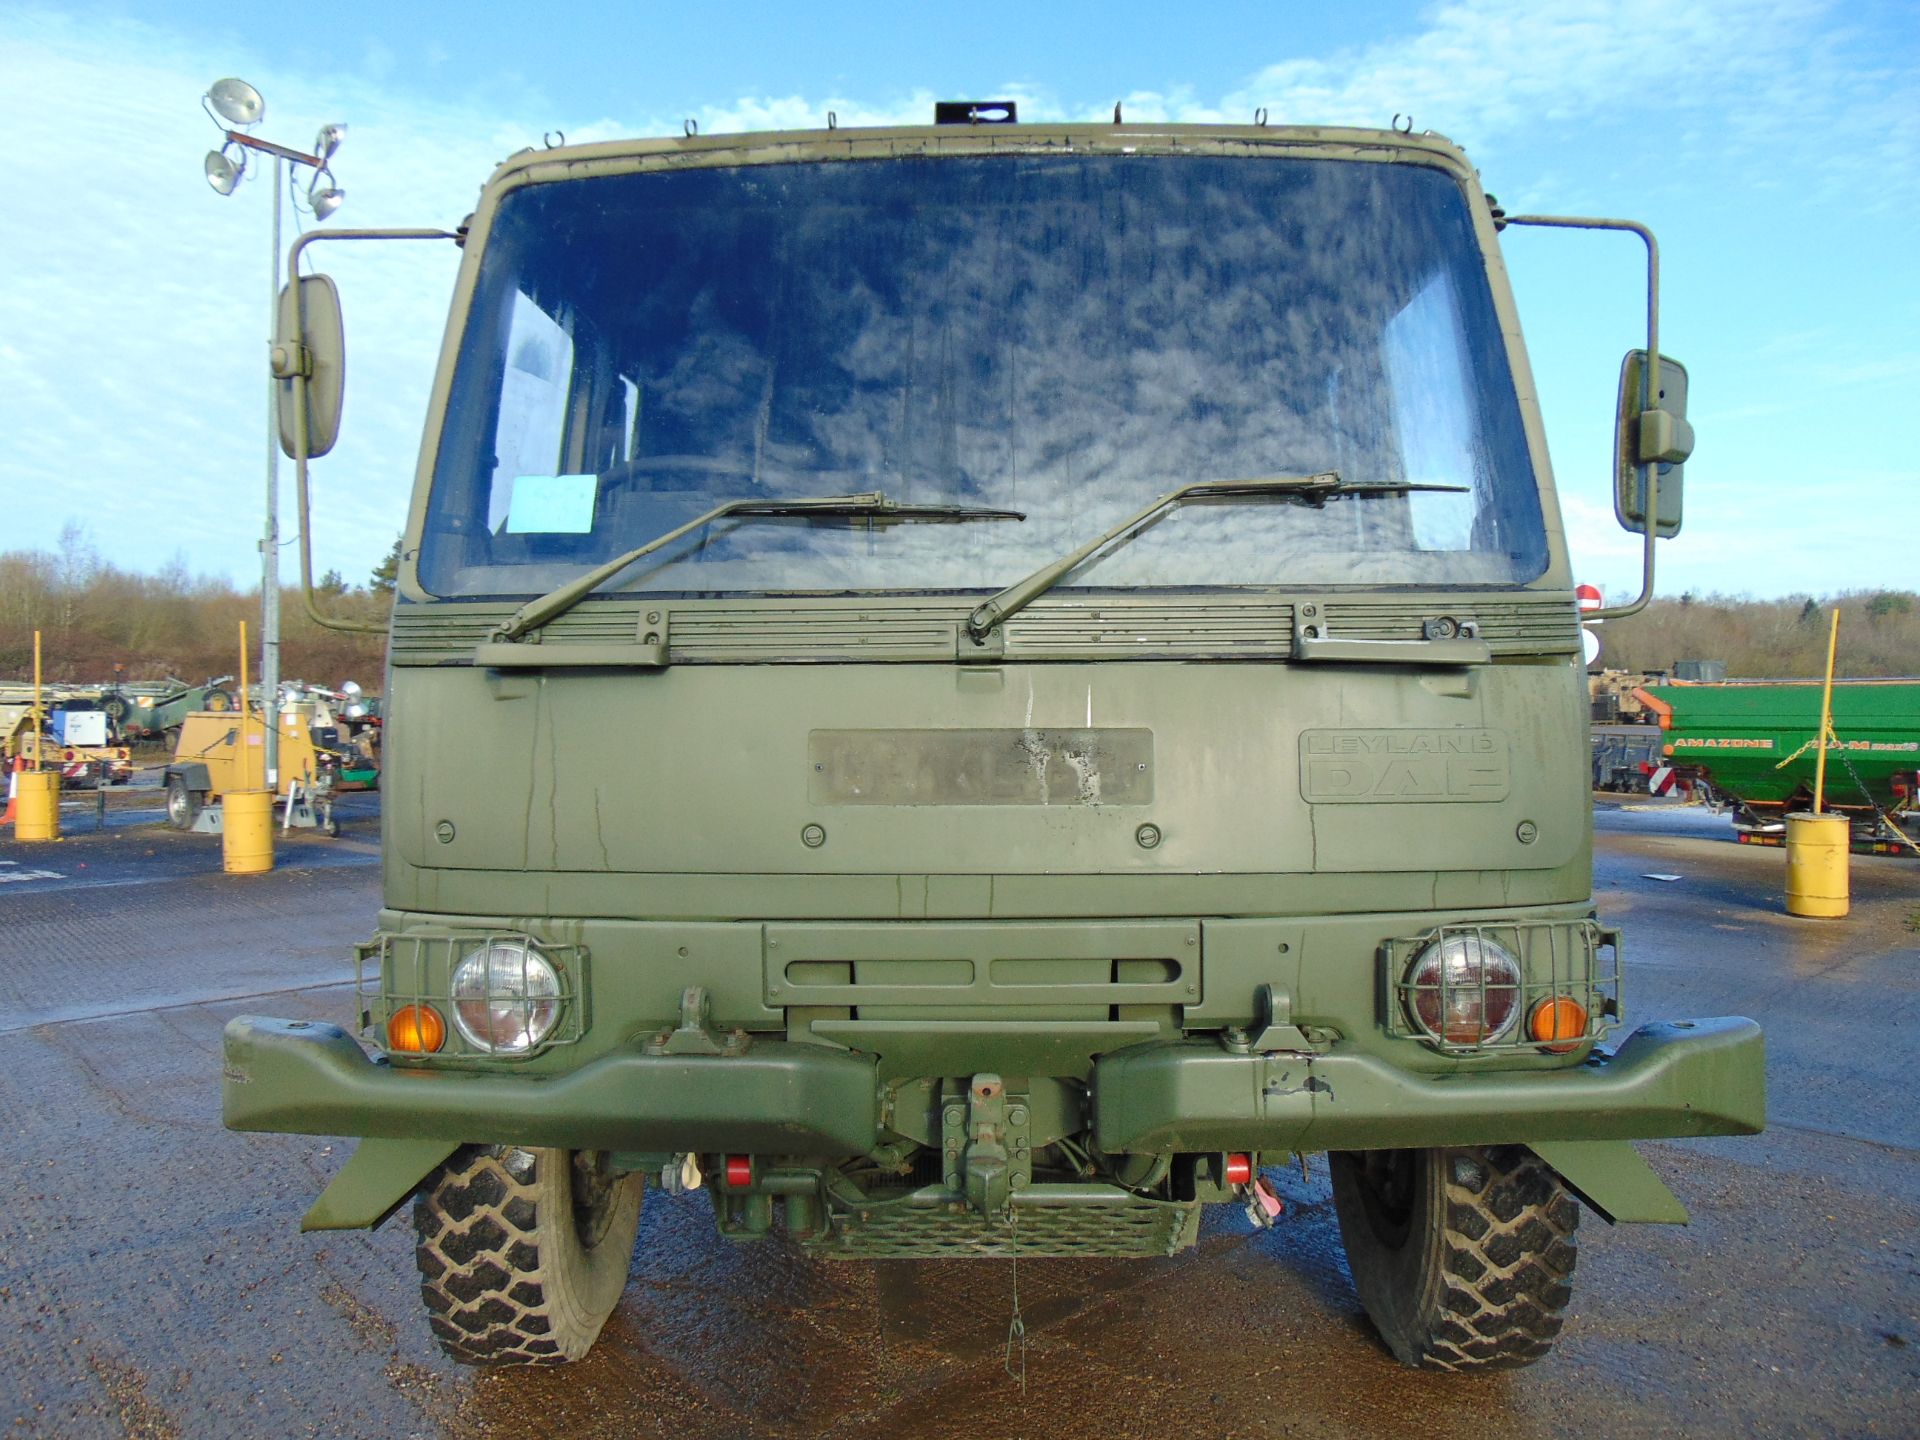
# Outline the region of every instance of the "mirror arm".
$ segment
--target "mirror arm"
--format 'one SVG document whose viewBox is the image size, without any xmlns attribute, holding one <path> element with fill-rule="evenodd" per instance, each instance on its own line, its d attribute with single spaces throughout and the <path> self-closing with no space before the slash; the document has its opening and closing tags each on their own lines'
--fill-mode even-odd
<svg viewBox="0 0 1920 1440">
<path fill-rule="evenodd" d="M 300 564 L 304 608 L 309 619 L 324 629 L 350 633 L 386 634 L 389 624 L 328 615 L 320 609 L 313 583 L 310 532 L 307 389 L 310 379 L 310 366 L 299 366 L 291 376 L 294 393 L 293 419 Z M 306 232 L 295 241 L 289 252 L 288 277 L 294 293 L 294 333 L 290 338 L 299 351 L 306 348 L 304 293 L 300 285 L 299 262 L 307 245 L 323 240 L 458 239 L 454 232 L 428 228 L 363 228 Z"/>
<path fill-rule="evenodd" d="M 1643 380 L 1643 408 L 1651 397 L 1660 395 L 1659 308 L 1659 257 L 1657 241 L 1650 228 L 1638 222 L 1608 218 L 1519 215 L 1503 217 L 1501 226 L 1515 225 L 1624 231 L 1638 235 L 1645 243 L 1647 254 L 1647 362 Z M 1582 622 L 1622 618 L 1641 612 L 1653 597 L 1655 582 L 1655 543 L 1659 526 L 1657 462 L 1641 461 L 1646 490 L 1647 504 L 1640 594 L 1630 602 L 1584 613 Z"/>
</svg>

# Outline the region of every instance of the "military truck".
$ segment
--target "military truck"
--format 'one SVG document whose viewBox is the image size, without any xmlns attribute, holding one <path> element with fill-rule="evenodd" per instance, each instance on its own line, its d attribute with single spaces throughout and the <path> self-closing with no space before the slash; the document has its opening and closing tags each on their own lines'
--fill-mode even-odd
<svg viewBox="0 0 1920 1440">
<path fill-rule="evenodd" d="M 427 1319 L 450 1355 L 475 1364 L 552 1364 L 585 1354 L 627 1282 L 644 1190 L 704 1191 L 728 1240 L 784 1239 L 822 1258 L 1163 1255 L 1193 1243 L 1205 1204 L 1239 1204 L 1261 1225 L 1279 1208 L 1265 1168 L 1324 1151 L 1356 1288 L 1383 1340 L 1404 1363 L 1457 1370 L 1520 1365 L 1547 1353 L 1569 1302 L 1580 1203 L 1615 1222 L 1686 1218 L 1630 1142 L 1762 1128 L 1762 1035 L 1740 1017 L 1624 1025 L 1620 935 L 1594 914 L 1582 639 L 1539 410 L 1501 254 L 1503 228 L 1567 224 L 1642 235 L 1649 260 L 1648 346 L 1627 356 L 1619 405 L 1615 507 L 1643 542 L 1646 602 L 1656 537 L 1679 527 L 1686 375 L 1659 352 L 1653 236 L 1631 222 L 1503 214 L 1451 142 L 1400 130 L 1012 123 L 1012 106 L 954 105 L 934 127 L 686 137 L 529 150 L 504 162 L 458 229 L 308 233 L 293 248 L 388 238 L 463 246 L 391 615 L 383 906 L 344 1025 L 241 1017 L 225 1033 L 224 1119 L 231 1128 L 361 1138 L 303 1225 L 369 1227 L 411 1199 Z M 288 288 L 273 362 L 300 493 L 338 431 L 344 354 L 337 287 L 315 274 Z"/>
</svg>

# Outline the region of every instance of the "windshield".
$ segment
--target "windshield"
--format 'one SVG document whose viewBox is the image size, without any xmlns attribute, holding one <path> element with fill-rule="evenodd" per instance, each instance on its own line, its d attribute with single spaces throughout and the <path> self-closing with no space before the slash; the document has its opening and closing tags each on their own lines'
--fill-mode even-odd
<svg viewBox="0 0 1920 1440">
<path fill-rule="evenodd" d="M 419 573 L 430 593 L 454 596 L 538 594 L 727 502 L 882 490 L 901 503 L 988 506 L 1024 512 L 1023 523 L 877 526 L 854 516 L 731 517 L 663 547 L 610 582 L 610 590 L 676 594 L 992 591 L 1071 551 L 1159 495 L 1189 481 L 1337 471 L 1348 483 L 1459 485 L 1465 492 L 1376 495 L 1334 506 L 1191 504 L 1073 574 L 1069 590 L 1159 587 L 1524 583 L 1545 569 L 1546 537 L 1502 339 L 1461 187 L 1443 171 L 1411 165 L 1287 158 L 1029 155 L 776 164 L 659 172 L 528 185 L 505 196 L 487 241 L 437 452 Z"/>
</svg>

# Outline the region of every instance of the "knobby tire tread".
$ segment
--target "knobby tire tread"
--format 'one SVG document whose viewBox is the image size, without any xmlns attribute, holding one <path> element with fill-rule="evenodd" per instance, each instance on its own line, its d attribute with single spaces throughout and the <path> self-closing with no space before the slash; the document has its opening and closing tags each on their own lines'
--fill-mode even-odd
<svg viewBox="0 0 1920 1440">
<path fill-rule="evenodd" d="M 544 1216 L 542 1206 L 555 1206 L 553 1187 L 541 1194 L 539 1166 L 565 1162 L 566 1152 L 517 1150 L 510 1147 L 466 1147 L 456 1153 L 422 1187 L 415 1199 L 416 1262 L 429 1324 L 443 1350 L 457 1362 L 485 1366 L 553 1366 L 577 1359 L 591 1346 L 604 1315 L 584 1326 L 576 1309 L 568 1311 L 555 1270 L 572 1213 Z"/>
</svg>

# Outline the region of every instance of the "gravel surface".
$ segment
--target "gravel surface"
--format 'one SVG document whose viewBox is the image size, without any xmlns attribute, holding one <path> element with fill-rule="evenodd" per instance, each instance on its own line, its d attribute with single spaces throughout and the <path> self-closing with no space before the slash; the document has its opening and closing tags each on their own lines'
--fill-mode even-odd
<svg viewBox="0 0 1920 1440">
<path fill-rule="evenodd" d="M 1573 1312 L 1556 1355 L 1526 1372 L 1464 1379 L 1401 1370 L 1374 1337 L 1352 1298 L 1323 1165 L 1271 1172 L 1288 1209 L 1273 1232 L 1217 1207 L 1196 1250 L 1164 1261 L 1025 1261 L 1017 1275 L 1029 1338 L 1024 1387 L 1006 1366 L 1013 1269 L 1004 1262 L 818 1262 L 775 1244 L 733 1247 L 714 1236 L 705 1201 L 650 1194 L 626 1294 L 590 1358 L 563 1371 L 475 1375 L 439 1356 L 419 1310 L 408 1229 L 301 1236 L 297 1217 L 349 1152 L 348 1142 L 225 1133 L 218 1124 L 219 1027 L 237 1012 L 345 1020 L 351 999 L 350 944 L 368 934 L 379 901 L 374 796 L 344 808 L 345 839 L 292 836 L 270 876 L 225 877 L 216 841 L 138 821 L 42 847 L 0 841 L 0 1100 L 13 1190 L 0 1210 L 0 1434 L 138 1437 L 532 1435 L 1096 1437 L 1151 1435 L 1913 1435 L 1920 1382 L 1920 1107 L 1912 1103 L 1920 1029 L 1920 862 L 1856 858 L 1853 915 L 1843 922 L 1794 921 L 1781 913 L 1782 852 L 1737 846 L 1696 811 L 1607 807 L 1598 816 L 1596 895 L 1603 920 L 1627 926 L 1628 1020 L 1745 1012 L 1768 1026 L 1773 1124 L 1766 1136 L 1643 1146 L 1694 1214 L 1691 1227 L 1610 1227 L 1586 1215 Z"/>
</svg>

